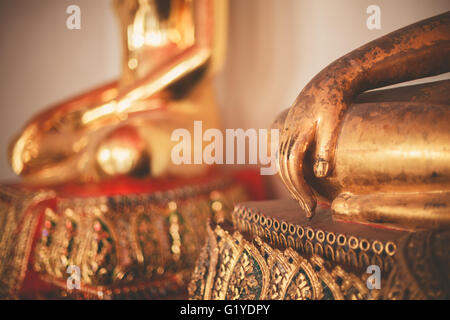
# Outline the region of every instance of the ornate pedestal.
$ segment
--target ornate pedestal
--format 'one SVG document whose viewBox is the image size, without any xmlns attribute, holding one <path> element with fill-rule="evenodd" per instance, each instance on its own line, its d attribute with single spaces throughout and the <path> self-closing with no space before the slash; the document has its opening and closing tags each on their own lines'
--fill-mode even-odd
<svg viewBox="0 0 450 320">
<path fill-rule="evenodd" d="M 166 181 L 120 179 L 93 185 L 67 185 L 45 190 L 30 189 L 22 185 L 1 186 L 0 192 L 0 298 L 87 298 L 92 299 L 131 298 L 186 298 L 186 285 L 198 252 L 205 240 L 205 225 L 208 220 L 221 221 L 229 216 L 235 203 L 248 199 L 262 199 L 261 179 L 257 172 L 249 171 L 231 175 L 212 174 L 197 179 Z M 79 280 L 81 288 L 68 288 L 68 281 L 75 283 Z"/>
<path fill-rule="evenodd" d="M 446 230 L 408 232 L 359 224 L 332 221 L 329 207 L 320 204 L 316 216 L 311 220 L 304 218 L 296 201 L 276 201 L 250 202 L 239 204 L 233 212 L 233 225 L 223 225 L 211 224 L 208 228 L 208 240 L 200 255 L 189 288 L 190 298 L 195 299 L 400 299 L 448 299 L 450 295 L 450 279 L 448 275 L 450 256 L 448 249 L 450 242 L 450 232 Z"/>
</svg>

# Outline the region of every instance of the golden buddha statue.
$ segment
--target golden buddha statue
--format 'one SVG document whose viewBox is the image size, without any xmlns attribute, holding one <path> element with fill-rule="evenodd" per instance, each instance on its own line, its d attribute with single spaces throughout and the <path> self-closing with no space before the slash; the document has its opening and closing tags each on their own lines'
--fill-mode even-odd
<svg viewBox="0 0 450 320">
<path fill-rule="evenodd" d="M 450 80 L 393 89 L 369 92 L 365 91 L 389 85 L 443 73 L 450 71 L 450 12 L 405 27 L 375 40 L 351 52 L 332 63 L 313 78 L 300 94 L 291 108 L 280 115 L 273 126 L 282 130 L 280 147 L 279 172 L 284 183 L 309 217 L 314 214 L 317 201 L 331 202 L 331 208 L 335 219 L 368 223 L 377 223 L 404 228 L 450 227 Z"/>
<path fill-rule="evenodd" d="M 95 90 L 43 112 L 32 119 L 11 146 L 10 161 L 14 172 L 22 176 L 26 182 L 42 185 L 54 185 L 69 181 L 93 182 L 120 175 L 145 177 L 192 176 L 205 172 L 206 165 L 174 165 L 170 160 L 171 150 L 175 143 L 171 139 L 171 132 L 178 127 L 192 130 L 194 120 L 202 120 L 203 128 L 220 127 L 214 95 L 212 77 L 223 62 L 226 32 L 226 2 L 214 0 L 173 0 L 169 1 L 153 0 L 115 0 L 114 4 L 120 20 L 123 46 L 123 73 L 119 81 Z"/>
<path fill-rule="evenodd" d="M 278 116 L 272 127 L 282 130 L 279 151 L 279 174 L 295 199 L 243 202 L 236 205 L 232 215 L 232 223 L 209 223 L 207 242 L 200 253 L 189 287 L 191 299 L 229 299 L 294 300 L 449 299 L 450 229 L 450 80 L 446 80 L 373 91 L 366 90 L 450 71 L 450 11 L 406 27 L 375 40 L 349 53 L 326 67 L 303 89 L 291 109 Z"/>
<path fill-rule="evenodd" d="M 220 127 L 213 87 L 213 75 L 221 67 L 225 45 L 226 17 L 226 1 L 220 0 L 114 0 L 121 26 L 123 43 L 123 74 L 119 81 L 99 88 L 44 112 L 32 119 L 12 145 L 10 159 L 14 171 L 23 177 L 23 182 L 0 186 L 0 298 L 76 298 L 101 299 L 124 298 L 180 298 L 186 296 L 186 288 L 199 248 L 204 243 L 206 220 L 223 221 L 229 217 L 235 203 L 250 198 L 260 198 L 264 194 L 259 174 L 254 170 L 224 174 L 204 164 L 174 164 L 171 160 L 171 151 L 176 142 L 171 140 L 172 131 L 179 128 L 193 130 L 194 120 L 201 120 L 203 128 Z M 66 283 L 78 275 L 79 286 L 74 288 Z"/>
</svg>

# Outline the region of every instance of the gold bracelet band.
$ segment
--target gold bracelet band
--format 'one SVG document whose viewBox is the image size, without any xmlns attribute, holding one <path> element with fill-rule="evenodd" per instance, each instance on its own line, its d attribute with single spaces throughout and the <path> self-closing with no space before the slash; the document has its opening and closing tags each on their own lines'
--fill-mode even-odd
<svg viewBox="0 0 450 320">
<path fill-rule="evenodd" d="M 218 224 L 214 230 L 208 226 L 208 241 L 202 251 L 189 286 L 189 294 L 191 299 L 213 299 L 224 300 L 239 299 L 248 300 L 259 299 L 263 300 L 272 299 L 302 300 L 319 299 L 329 300 L 340 299 L 365 299 L 370 298 L 368 289 L 366 288 L 364 274 L 360 276 L 347 272 L 339 266 L 332 268 L 319 256 L 314 255 L 308 259 L 304 258 L 291 248 L 281 251 L 274 248 L 257 237 L 250 242 L 240 233 L 236 231 L 232 235 Z"/>
</svg>

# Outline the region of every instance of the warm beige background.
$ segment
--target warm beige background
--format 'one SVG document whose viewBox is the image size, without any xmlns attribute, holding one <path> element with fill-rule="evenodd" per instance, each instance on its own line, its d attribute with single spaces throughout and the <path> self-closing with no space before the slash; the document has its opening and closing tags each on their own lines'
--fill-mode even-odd
<svg viewBox="0 0 450 320">
<path fill-rule="evenodd" d="M 450 10 L 450 0 L 307 0 L 231 0 L 228 55 L 225 68 L 217 80 L 217 90 L 225 125 L 229 128 L 267 127 L 278 112 L 289 106 L 304 85 L 318 72 L 330 62 L 351 50 L 382 35 L 416 21 Z M 1 72 L 0 97 L 0 180 L 14 177 L 7 162 L 6 152 L 9 141 L 32 115 L 50 105 L 119 76 L 120 47 L 117 23 L 109 0 L 0 0 L 0 68 Z M 69 4 L 78 4 L 81 8 L 82 30 L 67 30 L 65 24 L 67 16 L 66 9 Z M 374 3 L 381 7 L 381 30 L 367 30 L 366 25 L 366 7 Z"/>
</svg>

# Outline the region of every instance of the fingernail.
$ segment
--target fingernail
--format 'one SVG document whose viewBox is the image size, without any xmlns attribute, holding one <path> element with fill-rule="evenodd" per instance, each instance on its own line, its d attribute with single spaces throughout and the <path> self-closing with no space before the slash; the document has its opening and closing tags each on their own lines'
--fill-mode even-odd
<svg viewBox="0 0 450 320">
<path fill-rule="evenodd" d="M 346 197 L 340 195 L 334 199 L 331 205 L 331 209 L 333 213 L 339 213 L 337 214 L 343 213 L 347 213 L 348 211 L 348 206 Z"/>
<path fill-rule="evenodd" d="M 329 165 L 327 161 L 320 159 L 319 159 L 315 162 L 314 167 L 314 172 L 316 177 L 321 178 L 325 177 L 327 174 Z"/>
</svg>

